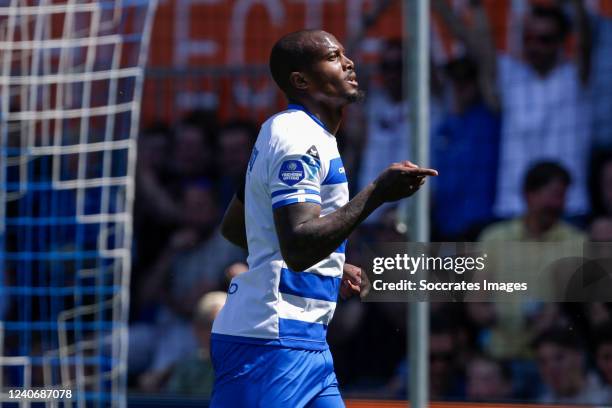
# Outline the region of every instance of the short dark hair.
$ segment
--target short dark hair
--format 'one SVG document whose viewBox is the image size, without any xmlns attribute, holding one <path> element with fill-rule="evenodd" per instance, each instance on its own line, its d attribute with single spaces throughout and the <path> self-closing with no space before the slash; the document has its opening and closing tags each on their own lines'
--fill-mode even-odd
<svg viewBox="0 0 612 408">
<path fill-rule="evenodd" d="M 399 61 L 393 60 L 391 61 L 385 58 L 385 54 L 390 51 L 399 51 L 401 55 L 403 48 L 403 40 L 397 37 L 393 37 L 384 41 L 383 46 L 381 50 L 380 69 L 384 71 L 387 70 L 394 70 L 398 69 L 401 70 L 403 66 L 403 57 L 400 55 Z"/>
<path fill-rule="evenodd" d="M 571 182 L 571 177 L 567 170 L 558 163 L 550 161 L 545 161 L 543 162 L 539 162 L 530 167 L 525 176 L 523 186 L 523 191 L 527 193 L 537 191 L 546 186 L 554 180 L 561 180 L 567 187 Z"/>
<path fill-rule="evenodd" d="M 312 42 L 306 40 L 308 36 L 315 33 L 321 33 L 321 30 L 300 30 L 286 35 L 279 39 L 272 48 L 269 60 L 269 66 L 272 77 L 280 89 L 289 97 L 293 92 L 290 84 L 289 77 L 292 72 L 305 70 L 317 57 L 317 49 Z"/>
<path fill-rule="evenodd" d="M 536 5 L 531 8 L 531 16 L 538 18 L 546 18 L 555 21 L 559 30 L 559 39 L 564 40 L 570 32 L 571 28 L 571 24 L 569 19 L 562 9 L 556 6 L 548 6 Z"/>
<path fill-rule="evenodd" d="M 453 81 L 461 82 L 472 81 L 477 80 L 478 74 L 478 69 L 476 64 L 470 57 L 462 57 L 456 58 L 450 61 L 445 65 L 444 69 L 449 78 Z"/>
<path fill-rule="evenodd" d="M 142 129 L 140 133 L 140 137 L 145 138 L 149 138 L 155 136 L 163 136 L 164 139 L 168 139 L 172 137 L 172 130 L 168 124 L 164 122 L 158 121 Z"/>
<path fill-rule="evenodd" d="M 554 327 L 544 331 L 538 336 L 536 338 L 532 343 L 533 349 L 536 350 L 544 344 L 553 344 L 568 349 L 579 351 L 584 351 L 585 344 L 575 330 L 570 330 L 558 327 Z"/>
<path fill-rule="evenodd" d="M 195 129 L 200 133 L 200 138 L 207 149 L 214 151 L 217 147 L 217 140 L 218 124 L 215 112 L 204 110 L 195 110 L 190 112 L 180 119 L 175 125 L 173 141 L 177 141 L 177 136 L 183 129 Z"/>
<path fill-rule="evenodd" d="M 400 37 L 391 37 L 387 39 L 386 39 L 383 44 L 383 50 L 393 49 L 397 49 L 402 50 L 404 45 L 404 40 Z"/>
</svg>

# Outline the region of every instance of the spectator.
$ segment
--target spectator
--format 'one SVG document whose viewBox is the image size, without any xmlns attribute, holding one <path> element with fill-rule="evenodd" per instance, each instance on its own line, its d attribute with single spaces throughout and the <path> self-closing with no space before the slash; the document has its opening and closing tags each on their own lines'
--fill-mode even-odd
<svg viewBox="0 0 612 408">
<path fill-rule="evenodd" d="M 456 323 L 446 313 L 449 309 L 443 309 L 433 315 L 430 320 L 429 347 L 429 393 L 432 400 L 442 400 L 455 399 L 464 397 L 464 382 L 457 362 L 461 361 L 462 355 L 465 351 L 459 347 Z M 405 385 L 410 374 L 404 360 L 398 366 L 396 376 L 387 384 L 386 391 L 396 396 L 406 396 Z"/>
<path fill-rule="evenodd" d="M 209 183 L 202 181 L 188 185 L 185 191 L 183 210 L 185 218 L 190 219 L 192 223 L 176 232 L 171 239 L 169 245 L 162 253 L 150 273 L 143 292 L 148 299 L 166 298 L 166 303 L 181 316 L 189 316 L 195 304 L 202 294 L 208 291 L 222 289 L 225 284 L 225 268 L 236 262 L 245 260 L 244 251 L 225 240 L 218 231 L 219 209 L 212 187 Z"/>
<path fill-rule="evenodd" d="M 170 377 L 166 386 L 166 391 L 188 395 L 197 395 L 204 398 L 210 398 L 212 391 L 214 380 L 214 372 L 209 352 L 210 336 L 213 322 L 216 316 L 225 303 L 227 296 L 226 292 L 215 291 L 206 294 L 199 301 L 195 309 L 193 320 L 193 330 L 198 343 L 198 349 L 194 354 L 178 363 L 172 370 Z"/>
<path fill-rule="evenodd" d="M 456 363 L 462 351 L 457 349 L 457 333 L 449 321 L 446 325 L 441 320 L 440 325 L 433 323 L 430 329 L 429 351 L 430 371 L 430 394 L 432 399 L 443 399 L 456 398 L 462 396 L 463 390 L 461 374 Z"/>
<path fill-rule="evenodd" d="M 576 13 L 577 62 L 566 61 L 562 56 L 565 40 L 570 30 L 570 23 L 561 9 L 555 6 L 534 6 L 524 18 L 522 37 L 523 52 L 522 59 L 505 54 L 497 55 L 493 45 L 486 15 L 479 0 L 470 1 L 475 17 L 475 27 L 469 31 L 451 10 L 445 0 L 436 0 L 434 4 L 455 35 L 463 41 L 470 55 L 477 59 L 484 75 L 486 94 L 491 102 L 500 106 L 503 116 L 500 146 L 500 159 L 495 210 L 497 217 L 513 217 L 524 211 L 524 206 L 519 193 L 519 185 L 527 169 L 535 162 L 545 160 L 558 162 L 568 169 L 575 181 L 568 193 L 567 214 L 574 216 L 584 216 L 587 211 L 586 177 L 587 163 L 591 141 L 587 88 L 590 69 L 590 34 L 588 20 L 582 0 L 571 0 Z"/>
<path fill-rule="evenodd" d="M 511 220 L 495 223 L 483 231 L 480 240 L 484 242 L 493 241 L 533 241 L 548 242 L 571 241 L 582 241 L 586 238 L 581 231 L 561 219 L 566 203 L 566 192 L 571 183 L 570 175 L 562 166 L 553 162 L 540 162 L 532 166 L 526 174 L 523 185 L 523 196 L 527 207 L 524 215 Z"/>
<path fill-rule="evenodd" d="M 210 178 L 215 175 L 215 171 L 213 157 L 213 146 L 211 145 L 210 138 L 203 129 L 199 127 L 197 122 L 187 120 L 183 120 L 178 125 L 175 131 L 169 165 L 169 168 L 172 179 L 172 183 L 171 187 L 174 194 L 179 194 L 185 183 L 205 177 Z"/>
<path fill-rule="evenodd" d="M 480 240 L 485 242 L 490 241 L 536 241 L 547 242 L 570 241 L 582 241 L 586 238 L 583 233 L 561 219 L 565 207 L 567 190 L 571 183 L 570 175 L 562 166 L 553 162 L 540 162 L 530 168 L 525 177 L 522 190 L 527 209 L 523 216 L 507 221 L 496 223 L 485 229 L 481 235 Z"/>
<path fill-rule="evenodd" d="M 605 391 L 607 395 L 607 401 L 612 401 L 612 327 L 609 322 L 598 327 L 595 332 L 594 341 L 594 347 L 596 363 L 598 369 L 601 374 L 605 387 Z"/>
<path fill-rule="evenodd" d="M 402 39 L 390 39 L 383 46 L 379 68 L 382 82 L 382 86 L 371 90 L 367 99 L 366 114 L 366 140 L 360 163 L 358 178 L 358 192 L 374 180 L 382 170 L 392 162 L 399 162 L 410 159 L 409 103 L 403 99 L 402 54 Z M 376 222 L 385 210 L 395 205 L 391 204 L 379 207 L 364 223 Z"/>
<path fill-rule="evenodd" d="M 540 403 L 579 404 L 600 404 L 612 402 L 606 399 L 605 390 L 595 374 L 589 373 L 586 367 L 586 358 L 584 348 L 576 332 L 554 328 L 544 333 L 533 342 L 539 371 L 543 381 L 548 389 L 540 398 Z"/>
<path fill-rule="evenodd" d="M 597 242 L 612 242 L 612 217 L 599 217 L 592 221 L 590 225 L 589 232 L 589 237 L 590 241 Z"/>
<path fill-rule="evenodd" d="M 571 180 L 566 170 L 558 164 L 551 162 L 542 162 L 534 165 L 528 171 L 523 184 L 523 195 L 527 204 L 527 209 L 524 215 L 511 220 L 494 223 L 483 231 L 480 238 L 486 253 L 489 255 L 488 264 L 498 280 L 502 281 L 515 271 L 521 274 L 520 279 L 533 289 L 537 288 L 539 294 L 554 296 L 555 281 L 544 287 L 540 273 L 546 272 L 549 265 L 566 256 L 582 254 L 582 245 L 586 238 L 582 232 L 561 219 L 565 205 L 565 195 Z M 536 324 L 550 321 L 550 317 L 558 315 L 558 307 L 551 308 L 528 304 L 496 302 L 496 307 L 499 324 L 490 340 L 490 353 L 497 358 L 505 358 L 527 356 L 529 338 L 541 330 Z M 558 245 L 545 247 L 539 246 L 525 247 L 509 246 L 507 242 L 554 242 Z M 525 313 L 531 308 L 533 314 L 542 312 L 543 321 L 536 319 L 531 327 L 527 325 L 529 316 Z M 510 255 L 512 249 L 521 251 L 521 255 L 518 259 Z"/>
<path fill-rule="evenodd" d="M 226 208 L 233 196 L 238 185 L 243 181 L 253 145 L 257 137 L 258 129 L 254 123 L 247 121 L 233 120 L 223 125 L 218 136 L 220 148 L 219 156 L 220 188 L 222 208 Z"/>
<path fill-rule="evenodd" d="M 188 184 L 185 190 L 182 209 L 185 219 L 193 220 L 189 225 L 176 231 L 170 239 L 168 245 L 160 254 L 147 274 L 141 293 L 141 303 L 146 305 L 151 303 L 159 305 L 159 310 L 153 323 L 136 325 L 131 328 L 130 336 L 132 371 L 142 371 L 138 383 L 142 389 L 148 391 L 159 390 L 174 363 L 194 350 L 197 345 L 190 326 L 191 314 L 198 300 L 206 292 L 224 287 L 225 281 L 224 272 L 226 267 L 235 262 L 244 260 L 245 256 L 244 251 L 226 241 L 217 230 L 219 210 L 212 187 L 209 183 L 201 181 Z"/>
<path fill-rule="evenodd" d="M 172 136 L 172 132 L 165 123 L 156 123 L 142 131 L 138 139 L 138 167 L 141 169 L 154 172 L 155 176 L 161 177 L 166 169 L 166 156 L 169 146 L 170 139 Z"/>
<path fill-rule="evenodd" d="M 512 374 L 508 366 L 492 358 L 485 355 L 480 355 L 471 358 L 468 362 L 466 368 L 466 400 L 471 401 L 501 402 L 510 399 L 512 395 Z"/>
<path fill-rule="evenodd" d="M 474 240 L 477 234 L 470 233 L 470 229 L 477 229 L 492 220 L 498 157 L 500 122 L 498 115 L 484 103 L 480 90 L 477 66 L 469 58 L 460 58 L 447 63 L 446 72 L 451 84 L 453 100 L 453 109 L 443 117 L 440 125 L 432 134 L 432 166 L 445 176 L 432 181 L 433 201 L 433 224 L 435 238 L 441 241 Z"/>
<path fill-rule="evenodd" d="M 142 280 L 147 278 L 142 274 L 150 268 L 153 258 L 149 254 L 156 254 L 162 251 L 167 242 L 167 238 L 181 221 L 181 207 L 166 186 L 167 164 L 165 157 L 172 136 L 171 130 L 163 124 L 156 124 L 142 131 L 138 140 L 138 150 L 136 172 L 136 190 L 134 206 L 135 252 L 131 290 L 133 299 L 140 299 L 139 291 L 143 284 Z M 138 303 L 134 302 L 131 309 L 133 316 L 143 320 L 147 312 L 141 309 Z"/>
<path fill-rule="evenodd" d="M 219 123 L 219 112 L 215 109 L 209 109 L 199 108 L 189 112 L 183 117 L 182 122 L 187 123 L 200 129 L 206 136 L 206 144 L 216 151 L 216 145 L 215 141 L 218 135 Z"/>
<path fill-rule="evenodd" d="M 403 99 L 402 54 L 402 40 L 394 39 L 386 42 L 383 47 L 379 67 L 382 83 L 382 87 L 375 87 L 369 96 L 367 111 L 367 139 L 359 175 L 360 185 L 365 185 L 372 181 L 378 175 L 380 170 L 390 162 L 398 162 L 404 160 L 409 156 L 408 121 L 408 103 Z"/>
</svg>

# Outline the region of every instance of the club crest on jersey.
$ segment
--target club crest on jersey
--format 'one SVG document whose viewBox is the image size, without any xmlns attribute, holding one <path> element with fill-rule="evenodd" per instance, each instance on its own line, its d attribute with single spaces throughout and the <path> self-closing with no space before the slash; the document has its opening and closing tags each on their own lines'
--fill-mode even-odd
<svg viewBox="0 0 612 408">
<path fill-rule="evenodd" d="M 306 153 L 306 154 L 311 156 L 318 160 L 320 160 L 320 157 L 317 149 L 315 145 L 312 145 L 308 150 Z"/>
<path fill-rule="evenodd" d="M 301 161 L 297 160 L 287 160 L 282 163 L 279 173 L 279 179 L 284 183 L 290 186 L 292 186 L 296 184 L 305 178 L 305 174 L 304 167 Z"/>
<path fill-rule="evenodd" d="M 308 150 L 305 155 L 301 155 L 301 159 L 306 165 L 306 170 L 308 179 L 312 180 L 316 180 L 318 174 L 321 167 L 321 163 L 320 158 L 318 151 L 313 144 Z"/>
</svg>

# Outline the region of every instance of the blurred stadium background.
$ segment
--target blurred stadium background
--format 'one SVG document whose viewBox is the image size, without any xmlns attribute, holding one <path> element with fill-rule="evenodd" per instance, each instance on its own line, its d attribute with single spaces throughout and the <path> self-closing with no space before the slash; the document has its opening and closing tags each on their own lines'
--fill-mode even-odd
<svg viewBox="0 0 612 408">
<path fill-rule="evenodd" d="M 365 103 L 348 109 L 339 140 L 353 194 L 390 162 L 410 157 L 411 103 L 402 93 L 402 34 L 411 22 L 403 21 L 401 0 L 159 0 L 73 1 L 0 0 L 0 106 L 0 377 L 2 406 L 29 406 L 10 397 L 9 389 L 73 389 L 72 400 L 49 402 L 48 406 L 97 406 L 172 407 L 206 406 L 213 380 L 207 349 L 210 326 L 231 277 L 245 270 L 245 254 L 222 239 L 217 226 L 247 163 L 260 122 L 286 105 L 268 75 L 267 60 L 271 46 L 282 34 L 302 28 L 322 28 L 336 35 L 356 63 L 359 82 L 369 95 Z M 431 185 L 431 238 L 438 241 L 612 241 L 612 0 L 431 0 L 430 57 L 430 162 L 443 175 Z M 607 303 L 529 303 L 514 307 L 493 303 L 431 304 L 429 342 L 430 400 L 460 407 L 478 402 L 612 406 L 612 310 Z M 405 304 L 361 303 L 355 299 L 339 303 L 328 337 L 347 406 L 393 406 L 385 400 L 406 400 L 409 369 L 406 364 L 407 320 Z M 359 266 L 361 245 L 405 240 L 406 231 L 396 224 L 397 209 L 388 206 L 352 235 L 346 259 Z"/>
</svg>

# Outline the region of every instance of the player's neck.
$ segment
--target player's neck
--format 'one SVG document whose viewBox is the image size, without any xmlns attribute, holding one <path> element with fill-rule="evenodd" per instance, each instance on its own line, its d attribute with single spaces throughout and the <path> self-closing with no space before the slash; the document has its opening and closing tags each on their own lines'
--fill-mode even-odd
<svg viewBox="0 0 612 408">
<path fill-rule="evenodd" d="M 322 122 L 326 130 L 335 136 L 339 129 L 342 117 L 342 107 L 330 107 L 317 101 L 305 100 L 300 100 L 290 102 L 296 104 L 303 106 L 309 113 L 313 115 L 321 122 Z"/>
</svg>

